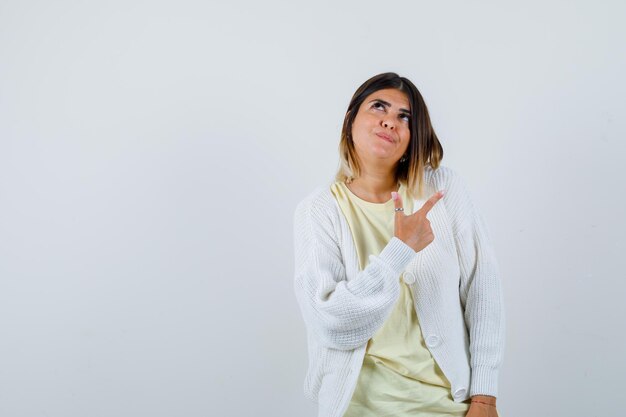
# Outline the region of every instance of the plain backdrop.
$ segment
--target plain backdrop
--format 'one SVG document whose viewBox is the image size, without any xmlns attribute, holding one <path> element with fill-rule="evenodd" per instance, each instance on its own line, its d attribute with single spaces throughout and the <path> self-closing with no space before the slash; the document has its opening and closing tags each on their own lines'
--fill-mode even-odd
<svg viewBox="0 0 626 417">
<path fill-rule="evenodd" d="M 501 417 L 552 416 L 621 416 L 626 371 L 624 321 L 626 315 L 625 132 L 625 3 L 621 1 L 342 1 L 2 1 L 0 5 L 0 417 L 316 416 L 316 407 L 301 392 L 307 363 L 305 328 L 293 292 L 293 212 L 298 201 L 335 175 L 340 128 L 350 97 L 362 82 L 380 72 L 393 71 L 412 80 L 424 96 L 445 153 L 443 163 L 462 174 L 487 222 L 501 266 L 507 322 L 507 342 L 498 398 Z"/>
</svg>

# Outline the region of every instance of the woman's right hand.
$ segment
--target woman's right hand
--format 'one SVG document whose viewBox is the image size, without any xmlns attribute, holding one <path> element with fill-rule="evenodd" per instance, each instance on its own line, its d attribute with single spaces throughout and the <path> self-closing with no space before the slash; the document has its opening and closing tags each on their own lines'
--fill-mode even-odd
<svg viewBox="0 0 626 417">
<path fill-rule="evenodd" d="M 444 195 L 444 191 L 439 191 L 430 197 L 419 210 L 409 215 L 405 215 L 403 211 L 396 211 L 394 222 L 394 236 L 398 238 L 416 251 L 414 252 L 419 252 L 431 243 L 434 239 L 434 235 L 430 226 L 430 222 L 426 216 L 432 208 Z M 401 196 L 396 192 L 392 192 L 392 198 L 395 204 L 395 208 L 403 208 Z"/>
</svg>

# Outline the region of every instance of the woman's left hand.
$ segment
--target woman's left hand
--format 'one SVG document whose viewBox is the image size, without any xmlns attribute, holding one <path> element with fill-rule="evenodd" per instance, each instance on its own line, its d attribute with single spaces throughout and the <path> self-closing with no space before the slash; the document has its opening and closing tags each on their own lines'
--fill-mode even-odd
<svg viewBox="0 0 626 417">
<path fill-rule="evenodd" d="M 468 411 L 465 417 L 499 417 L 497 412 L 496 407 L 492 397 L 487 397 L 492 401 L 485 401 L 490 403 L 489 405 L 477 402 L 472 402 Z M 479 400 L 484 401 L 484 399 Z M 492 406 L 491 403 L 494 403 Z"/>
</svg>

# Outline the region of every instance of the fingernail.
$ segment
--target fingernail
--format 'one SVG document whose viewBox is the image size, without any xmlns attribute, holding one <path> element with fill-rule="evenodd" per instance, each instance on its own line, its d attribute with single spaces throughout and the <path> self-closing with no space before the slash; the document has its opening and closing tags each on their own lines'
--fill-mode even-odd
<svg viewBox="0 0 626 417">
<path fill-rule="evenodd" d="M 441 196 L 443 196 L 445 194 L 445 190 L 441 190 L 439 191 Z"/>
<path fill-rule="evenodd" d="M 397 196 L 398 196 L 397 192 L 391 192 L 392 198 L 394 201 L 397 200 Z"/>
</svg>

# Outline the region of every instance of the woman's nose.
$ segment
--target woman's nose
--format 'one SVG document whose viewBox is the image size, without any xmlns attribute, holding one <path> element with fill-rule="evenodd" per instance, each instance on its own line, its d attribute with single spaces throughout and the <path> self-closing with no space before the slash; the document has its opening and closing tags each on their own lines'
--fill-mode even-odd
<svg viewBox="0 0 626 417">
<path fill-rule="evenodd" d="M 395 127 L 395 125 L 390 120 L 386 119 L 382 119 L 381 122 L 382 126 L 386 128 L 394 129 Z"/>
</svg>

